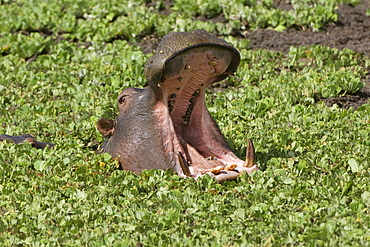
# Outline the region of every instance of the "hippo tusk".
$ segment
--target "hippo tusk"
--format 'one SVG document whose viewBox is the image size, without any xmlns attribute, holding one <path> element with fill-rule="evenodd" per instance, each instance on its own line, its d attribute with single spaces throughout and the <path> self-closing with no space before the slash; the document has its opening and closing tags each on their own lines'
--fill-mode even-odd
<svg viewBox="0 0 370 247">
<path fill-rule="evenodd" d="M 179 152 L 178 155 L 178 159 L 183 172 L 185 176 L 190 177 L 191 177 L 191 173 L 189 167 L 185 161 L 185 159 L 181 152 Z"/>
<path fill-rule="evenodd" d="M 213 168 L 210 170 L 208 171 L 211 173 L 215 175 L 216 175 L 220 174 L 223 169 L 224 171 L 224 166 L 218 166 L 214 168 Z"/>
<path fill-rule="evenodd" d="M 255 162 L 255 153 L 254 146 L 252 140 L 248 139 L 248 146 L 246 152 L 246 158 L 243 166 L 249 168 L 254 166 Z"/>
<path fill-rule="evenodd" d="M 228 164 L 224 169 L 224 170 L 229 171 L 234 171 L 237 167 L 237 165 L 235 164 Z"/>
<path fill-rule="evenodd" d="M 236 179 L 240 174 L 239 172 L 233 171 L 228 171 L 224 170 L 220 173 L 221 174 L 215 175 L 211 173 L 210 175 L 215 178 L 216 181 L 220 183 L 227 181 L 231 181 Z"/>
</svg>

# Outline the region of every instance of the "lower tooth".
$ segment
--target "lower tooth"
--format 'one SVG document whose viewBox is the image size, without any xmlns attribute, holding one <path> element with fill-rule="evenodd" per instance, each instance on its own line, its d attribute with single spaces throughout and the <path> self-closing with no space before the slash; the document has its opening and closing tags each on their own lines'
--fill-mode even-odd
<svg viewBox="0 0 370 247">
<path fill-rule="evenodd" d="M 234 169 L 238 166 L 235 164 L 230 164 L 226 166 L 224 170 L 231 171 L 236 170 Z"/>
<path fill-rule="evenodd" d="M 221 171 L 225 168 L 222 166 L 218 166 L 214 168 L 209 171 L 210 172 L 215 175 L 217 175 L 221 173 Z"/>
</svg>

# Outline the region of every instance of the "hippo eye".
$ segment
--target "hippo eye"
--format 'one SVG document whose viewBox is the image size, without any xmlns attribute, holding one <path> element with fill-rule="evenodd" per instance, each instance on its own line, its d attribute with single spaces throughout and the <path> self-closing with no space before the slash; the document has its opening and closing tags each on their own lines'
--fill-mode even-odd
<svg viewBox="0 0 370 247">
<path fill-rule="evenodd" d="M 119 104 L 123 104 L 125 102 L 126 98 L 126 96 L 123 96 L 119 98 L 118 102 Z"/>
</svg>

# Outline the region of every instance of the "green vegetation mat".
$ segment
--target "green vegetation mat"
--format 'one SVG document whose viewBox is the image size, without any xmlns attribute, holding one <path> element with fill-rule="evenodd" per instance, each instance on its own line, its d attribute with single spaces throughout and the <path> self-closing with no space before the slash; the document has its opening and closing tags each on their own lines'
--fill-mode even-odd
<svg viewBox="0 0 370 247">
<path fill-rule="evenodd" d="M 33 149 L 30 144 L 17 145 L 0 141 L 0 246 L 262 246 L 370 246 L 370 226 L 370 104 L 365 104 L 356 109 L 342 109 L 337 106 L 327 107 L 320 99 L 356 92 L 364 86 L 362 80 L 370 66 L 370 58 L 347 49 L 339 50 L 322 46 L 292 47 L 287 54 L 265 50 L 249 50 L 249 40 L 239 40 L 231 35 L 233 30 L 246 26 L 251 29 L 270 28 L 281 31 L 293 26 L 317 30 L 327 23 L 337 21 L 336 7 L 341 3 L 356 4 L 360 1 L 329 0 L 292 1 L 294 9 L 287 11 L 273 7 L 273 1 L 242 0 L 192 1 L 177 0 L 172 3 L 143 1 L 53 0 L 44 1 L 34 0 L 1 0 L 0 6 L 0 134 L 18 135 L 31 132 L 39 141 L 55 143 L 55 148 L 43 150 Z M 145 87 L 146 83 L 143 73 L 143 65 L 151 54 L 144 54 L 138 45 L 142 38 L 152 34 L 161 36 L 171 31 L 190 31 L 199 28 L 218 34 L 240 50 L 243 59 L 236 75 L 207 93 L 207 104 L 222 132 L 238 156 L 244 157 L 247 138 L 253 139 L 256 148 L 258 164 L 264 171 L 242 176 L 235 181 L 218 184 L 206 176 L 198 180 L 180 178 L 169 171 L 147 171 L 139 175 L 117 169 L 117 164 L 107 154 L 97 155 L 94 150 L 104 140 L 94 125 L 102 117 L 113 118 L 117 115 L 116 98 L 125 87 Z M 203 21 L 221 16 L 224 22 Z"/>
</svg>

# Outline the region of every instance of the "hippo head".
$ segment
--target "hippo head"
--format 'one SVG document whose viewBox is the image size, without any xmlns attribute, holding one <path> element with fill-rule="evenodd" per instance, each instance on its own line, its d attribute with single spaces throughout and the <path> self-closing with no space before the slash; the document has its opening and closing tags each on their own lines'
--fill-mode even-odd
<svg viewBox="0 0 370 247">
<path fill-rule="evenodd" d="M 140 172 L 144 169 L 171 169 L 181 176 L 197 177 L 207 173 L 215 177 L 219 182 L 235 179 L 241 171 L 249 172 L 258 169 L 254 163 L 254 150 L 251 141 L 249 141 L 246 161 L 239 159 L 231 150 L 208 111 L 205 102 L 205 90 L 211 84 L 224 79 L 235 72 L 240 62 L 240 54 L 235 48 L 225 41 L 217 38 L 203 30 L 196 30 L 188 33 L 171 33 L 164 36 L 154 54 L 145 65 L 145 74 L 149 87 L 143 89 L 127 88 L 118 97 L 119 115 L 115 120 L 100 119 L 97 125 L 99 130 L 107 139 L 101 148 L 102 152 L 106 152 L 119 159 L 122 169 L 136 172 Z"/>
</svg>

